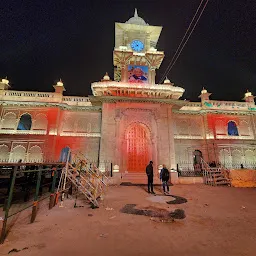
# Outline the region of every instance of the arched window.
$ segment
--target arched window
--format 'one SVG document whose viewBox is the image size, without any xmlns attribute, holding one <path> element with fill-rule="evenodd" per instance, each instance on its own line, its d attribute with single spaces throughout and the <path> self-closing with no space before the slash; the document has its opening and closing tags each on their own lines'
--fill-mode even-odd
<svg viewBox="0 0 256 256">
<path fill-rule="evenodd" d="M 16 114 L 11 112 L 7 113 L 6 113 L 3 118 L 2 121 L 2 129 L 16 129 L 17 122 L 16 124 L 17 119 Z"/>
<path fill-rule="evenodd" d="M 18 162 L 20 160 L 25 161 L 26 157 L 26 148 L 24 146 L 20 145 L 19 145 L 14 148 L 13 149 L 11 153 L 11 157 L 10 158 L 11 162 Z"/>
<path fill-rule="evenodd" d="M 0 162 L 8 162 L 9 160 L 9 147 L 6 145 L 0 145 Z"/>
<path fill-rule="evenodd" d="M 235 122 L 233 121 L 229 121 L 228 124 L 228 135 L 233 136 L 239 136 L 237 126 Z"/>
<path fill-rule="evenodd" d="M 40 147 L 36 145 L 34 146 L 33 146 L 30 148 L 28 154 L 29 152 L 28 157 L 28 162 L 43 162 L 43 153 L 41 147 Z"/>
<path fill-rule="evenodd" d="M 203 157 L 202 152 L 199 150 L 195 150 L 193 154 L 194 154 L 194 165 L 201 164 L 201 160 Z"/>
<path fill-rule="evenodd" d="M 20 118 L 19 123 L 17 129 L 18 130 L 30 130 L 32 125 L 32 120 L 30 115 L 28 114 L 23 114 Z"/>
<path fill-rule="evenodd" d="M 68 154 L 69 156 L 69 162 L 71 162 L 71 153 L 69 154 L 69 153 L 70 149 L 68 146 L 66 147 L 61 150 L 60 157 L 60 162 L 66 162 L 68 157 Z"/>
</svg>

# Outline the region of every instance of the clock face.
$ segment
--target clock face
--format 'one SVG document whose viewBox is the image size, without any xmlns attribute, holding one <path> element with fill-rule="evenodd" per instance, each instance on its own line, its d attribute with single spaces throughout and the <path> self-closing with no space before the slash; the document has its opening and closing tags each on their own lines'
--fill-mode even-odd
<svg viewBox="0 0 256 256">
<path fill-rule="evenodd" d="M 144 49 L 144 45 L 141 41 L 137 40 L 133 40 L 131 43 L 131 48 L 135 51 L 142 51 Z"/>
</svg>

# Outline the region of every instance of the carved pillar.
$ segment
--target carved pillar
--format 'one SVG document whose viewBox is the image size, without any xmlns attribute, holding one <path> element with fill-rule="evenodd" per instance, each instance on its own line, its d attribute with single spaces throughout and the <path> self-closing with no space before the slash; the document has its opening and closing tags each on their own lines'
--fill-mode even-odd
<svg viewBox="0 0 256 256">
<path fill-rule="evenodd" d="M 169 156 L 170 162 L 170 168 L 172 168 L 176 169 L 176 165 L 175 150 L 174 134 L 173 125 L 172 110 L 172 106 L 169 106 L 167 112 L 168 110 L 168 125 L 169 129 L 168 133 L 169 137 L 169 146 L 170 158 Z"/>
<path fill-rule="evenodd" d="M 120 163 L 122 147 L 122 142 L 120 136 L 120 123 L 121 117 L 120 119 L 119 112 L 115 119 L 116 123 L 116 141 L 115 156 L 115 160 L 114 164 L 119 166 L 120 168 Z"/>
<path fill-rule="evenodd" d="M 127 171 L 127 146 L 126 142 L 125 135 L 121 138 L 120 146 L 121 145 L 120 151 L 121 150 L 123 154 L 120 154 L 120 172 L 123 173 L 126 171 Z"/>
<path fill-rule="evenodd" d="M 255 140 L 256 138 L 256 116 L 251 115 L 250 118 L 250 126 L 252 131 L 251 132 Z"/>
<path fill-rule="evenodd" d="M 156 76 L 155 69 L 153 68 L 150 69 L 149 80 L 150 78 L 149 83 L 151 84 L 155 84 L 155 74 Z"/>
<path fill-rule="evenodd" d="M 209 139 L 211 138 L 211 136 L 208 124 L 207 114 L 204 114 L 203 117 L 203 122 L 204 138 L 206 147 L 207 155 L 207 159 L 203 159 L 208 162 L 210 161 L 209 149 L 208 140 Z"/>
<path fill-rule="evenodd" d="M 103 171 L 104 162 L 107 161 L 114 163 L 115 159 L 115 149 L 116 143 L 115 145 L 116 139 L 116 135 L 115 110 L 115 104 L 111 103 L 108 103 L 104 102 L 102 108 L 102 117 L 101 136 L 100 157 L 100 167 Z"/>
<path fill-rule="evenodd" d="M 150 33 L 147 33 L 146 38 L 146 42 L 145 43 L 146 49 L 150 49 Z"/>
<path fill-rule="evenodd" d="M 122 66 L 121 64 L 121 82 L 126 82 L 126 71 L 124 63 Z"/>
<path fill-rule="evenodd" d="M 121 63 L 121 82 L 127 82 L 128 81 L 128 77 L 127 66 L 124 62 L 122 65 Z"/>
</svg>

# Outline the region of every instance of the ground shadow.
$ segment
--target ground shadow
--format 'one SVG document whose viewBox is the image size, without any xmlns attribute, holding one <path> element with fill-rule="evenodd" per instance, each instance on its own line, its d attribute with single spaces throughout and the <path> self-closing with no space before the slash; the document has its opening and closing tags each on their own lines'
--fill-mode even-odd
<svg viewBox="0 0 256 256">
<path fill-rule="evenodd" d="M 165 203 L 170 204 L 182 204 L 187 202 L 187 199 L 179 196 L 171 195 L 167 195 L 176 199 L 174 200 L 168 201 Z"/>
<path fill-rule="evenodd" d="M 154 207 L 149 207 L 145 209 L 141 209 L 135 208 L 136 206 L 136 204 L 126 204 L 120 211 L 120 212 L 128 214 L 138 215 L 142 215 L 152 217 L 154 217 L 166 219 L 183 219 L 186 217 L 185 214 L 184 210 L 180 209 L 177 209 L 171 212 L 167 211 L 166 209 L 162 209 Z"/>
</svg>

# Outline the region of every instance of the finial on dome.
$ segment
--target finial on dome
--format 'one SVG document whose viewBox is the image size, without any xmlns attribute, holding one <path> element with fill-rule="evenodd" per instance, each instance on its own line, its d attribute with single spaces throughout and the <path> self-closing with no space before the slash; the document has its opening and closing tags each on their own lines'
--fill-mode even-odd
<svg viewBox="0 0 256 256">
<path fill-rule="evenodd" d="M 175 86 L 174 85 L 174 83 L 173 83 L 169 80 L 167 76 L 166 77 L 163 83 L 165 85 Z"/>
<path fill-rule="evenodd" d="M 134 17 L 138 17 L 137 8 L 135 8 Z"/>
<path fill-rule="evenodd" d="M 54 88 L 56 93 L 61 93 L 62 95 L 64 91 L 66 91 L 63 83 L 61 79 L 59 79 L 59 81 L 55 84 L 57 85 L 53 85 Z"/>
<path fill-rule="evenodd" d="M 168 79 L 167 75 L 164 81 L 164 84 L 170 84 L 172 82 Z"/>
<path fill-rule="evenodd" d="M 57 86 L 63 86 L 64 85 L 61 79 L 61 77 L 57 83 Z"/>
<path fill-rule="evenodd" d="M 109 76 L 107 71 L 106 73 L 101 81 L 111 81 L 110 77 Z"/>
<path fill-rule="evenodd" d="M 136 9 L 135 7 L 134 16 L 132 17 L 127 21 L 124 23 L 129 24 L 142 25 L 144 26 L 149 25 L 140 17 L 139 16 L 137 11 L 137 7 Z"/>
<path fill-rule="evenodd" d="M 247 93 L 246 91 L 244 98 L 242 99 L 249 103 L 254 105 L 255 103 L 254 98 L 256 97 L 251 93 L 253 92 L 250 92 L 247 88 Z"/>
<path fill-rule="evenodd" d="M 9 86 L 10 88 L 9 81 L 7 78 L 7 77 L 6 77 L 2 79 L 0 79 L 0 90 L 8 90 Z"/>
<path fill-rule="evenodd" d="M 248 97 L 253 96 L 251 92 L 247 89 L 247 92 L 245 94 L 245 98 Z"/>
</svg>

